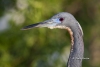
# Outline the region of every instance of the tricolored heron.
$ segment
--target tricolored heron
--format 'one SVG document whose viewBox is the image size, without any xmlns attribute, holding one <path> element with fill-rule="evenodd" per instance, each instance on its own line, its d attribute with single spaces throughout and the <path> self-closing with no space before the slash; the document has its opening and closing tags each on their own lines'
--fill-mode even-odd
<svg viewBox="0 0 100 67">
<path fill-rule="evenodd" d="M 81 67 L 82 65 L 82 60 L 84 52 L 84 48 L 83 37 L 83 32 L 81 27 L 77 20 L 74 18 L 74 16 L 69 13 L 65 12 L 60 12 L 62 13 L 59 13 L 55 15 L 50 19 L 43 22 L 38 23 L 26 26 L 23 28 L 22 29 L 22 30 L 26 30 L 31 28 L 40 27 L 47 27 L 51 29 L 57 28 L 69 30 L 68 31 L 71 37 L 71 47 L 70 54 L 68 60 L 67 67 Z"/>
</svg>

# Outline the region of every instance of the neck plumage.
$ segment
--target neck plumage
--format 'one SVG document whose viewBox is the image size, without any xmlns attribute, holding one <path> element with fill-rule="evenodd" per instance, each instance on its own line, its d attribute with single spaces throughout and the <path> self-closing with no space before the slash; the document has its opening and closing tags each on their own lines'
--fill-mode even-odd
<svg viewBox="0 0 100 67">
<path fill-rule="evenodd" d="M 77 27 L 76 32 L 75 30 L 74 32 L 75 28 L 73 29 L 69 28 L 65 28 L 69 31 L 71 38 L 71 48 L 69 57 L 67 65 L 67 67 L 81 67 L 82 65 L 82 61 L 83 57 L 84 49 L 83 37 L 82 30 L 78 28 Z"/>
</svg>

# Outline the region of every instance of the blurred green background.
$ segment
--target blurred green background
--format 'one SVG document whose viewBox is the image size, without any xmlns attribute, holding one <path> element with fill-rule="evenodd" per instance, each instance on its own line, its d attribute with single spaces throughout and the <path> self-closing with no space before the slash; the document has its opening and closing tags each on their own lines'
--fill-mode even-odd
<svg viewBox="0 0 100 67">
<path fill-rule="evenodd" d="M 51 30 L 47 28 L 36 28 L 28 30 L 23 31 L 21 30 L 20 29 L 25 26 L 31 24 L 46 20 L 50 18 L 54 15 L 60 12 L 68 12 L 74 15 L 77 20 L 78 20 L 82 27 L 84 32 L 84 36 L 85 52 L 84 57 L 86 58 L 90 58 L 87 60 L 83 60 L 83 62 L 82 67 L 100 67 L 100 0 L 0 0 L 0 67 L 66 67 L 66 65 L 70 50 L 70 38 L 69 34 L 66 30 L 62 30 L 58 29 Z"/>
</svg>

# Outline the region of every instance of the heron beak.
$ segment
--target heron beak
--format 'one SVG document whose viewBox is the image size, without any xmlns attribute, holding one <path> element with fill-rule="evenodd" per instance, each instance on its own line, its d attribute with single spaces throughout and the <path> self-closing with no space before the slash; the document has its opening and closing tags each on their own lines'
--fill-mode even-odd
<svg viewBox="0 0 100 67">
<path fill-rule="evenodd" d="M 51 20 L 46 20 L 46 21 L 34 24 L 29 25 L 24 27 L 24 28 L 21 29 L 24 30 L 25 30 L 37 27 L 47 27 L 51 29 L 52 29 L 56 26 L 58 25 L 56 24 L 62 23 L 58 20 L 60 19 L 49 19 Z"/>
</svg>

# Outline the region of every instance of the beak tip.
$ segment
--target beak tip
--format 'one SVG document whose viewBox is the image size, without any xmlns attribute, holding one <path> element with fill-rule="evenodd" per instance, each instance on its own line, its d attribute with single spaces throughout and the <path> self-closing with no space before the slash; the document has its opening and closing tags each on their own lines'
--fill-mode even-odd
<svg viewBox="0 0 100 67">
<path fill-rule="evenodd" d="M 19 30 L 26 30 L 23 28 L 21 29 Z"/>
<path fill-rule="evenodd" d="M 23 29 L 19 29 L 22 30 L 27 30 L 27 28 L 21 28 Z"/>
</svg>

